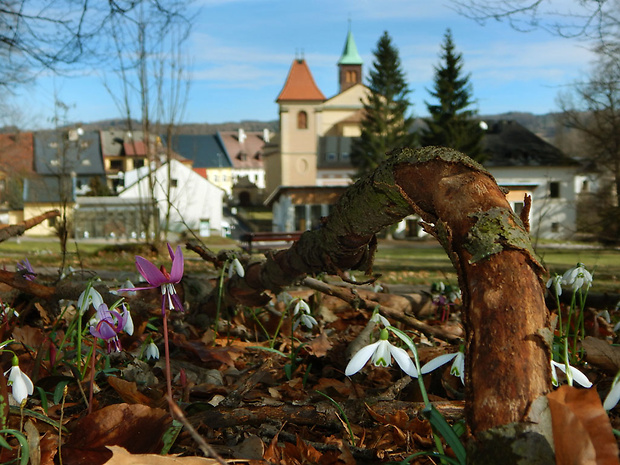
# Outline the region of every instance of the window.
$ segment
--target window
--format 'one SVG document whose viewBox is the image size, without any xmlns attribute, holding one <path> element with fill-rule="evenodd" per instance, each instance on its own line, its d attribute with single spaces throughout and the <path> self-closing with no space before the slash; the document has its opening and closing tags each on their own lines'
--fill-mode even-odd
<svg viewBox="0 0 620 465">
<path fill-rule="evenodd" d="M 170 183 L 172 188 L 176 188 L 178 185 L 178 180 L 173 178 L 172 180 L 171 178 L 171 183 Z"/>
<path fill-rule="evenodd" d="M 336 153 L 331 152 L 326 154 L 326 160 L 330 162 L 332 162 L 336 161 L 337 158 Z"/>
<path fill-rule="evenodd" d="M 581 191 L 586 193 L 590 191 L 589 181 L 587 180 L 583 180 L 582 184 L 582 188 Z"/>
<path fill-rule="evenodd" d="M 552 198 L 560 198 L 560 183 L 556 181 L 549 183 L 549 197 Z"/>
<path fill-rule="evenodd" d="M 297 115 L 297 128 L 300 129 L 307 129 L 308 127 L 307 114 L 305 111 L 300 111 Z"/>
<path fill-rule="evenodd" d="M 345 152 L 341 153 L 341 160 L 346 161 L 348 161 L 350 158 L 350 154 L 348 152 Z"/>
<path fill-rule="evenodd" d="M 219 178 L 217 174 L 214 174 L 213 177 L 213 182 L 218 182 L 219 180 Z"/>
<path fill-rule="evenodd" d="M 357 71 L 353 70 L 350 70 L 346 71 L 345 81 L 348 83 L 356 83 L 357 81 Z"/>
<path fill-rule="evenodd" d="M 135 159 L 133 165 L 134 165 L 134 169 L 137 169 L 142 167 L 146 164 L 145 163 L 144 159 Z"/>
<path fill-rule="evenodd" d="M 123 168 L 123 161 L 121 160 L 111 160 L 110 163 L 110 169 L 115 171 L 122 170 Z"/>
<path fill-rule="evenodd" d="M 560 223 L 558 222 L 555 222 L 551 223 L 551 232 L 556 233 L 558 233 L 560 230 Z"/>
<path fill-rule="evenodd" d="M 513 210 L 516 215 L 520 216 L 521 213 L 524 207 L 524 203 L 522 202 L 512 202 L 512 204 L 511 205 Z"/>
</svg>

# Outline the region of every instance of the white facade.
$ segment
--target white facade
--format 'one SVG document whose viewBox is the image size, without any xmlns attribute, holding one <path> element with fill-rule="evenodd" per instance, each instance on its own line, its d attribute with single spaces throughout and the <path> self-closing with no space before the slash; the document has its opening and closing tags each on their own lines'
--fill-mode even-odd
<svg viewBox="0 0 620 465">
<path fill-rule="evenodd" d="M 513 166 L 509 167 L 493 167 L 488 169 L 500 186 L 508 189 L 507 199 L 515 212 L 519 214 L 523 205 L 524 194 L 532 196 L 532 204 L 530 212 L 530 234 L 533 241 L 538 238 L 551 239 L 568 239 L 576 233 L 577 221 L 577 198 L 583 184 L 582 176 L 578 176 L 578 169 L 574 166 L 532 166 L 520 167 Z"/>
<path fill-rule="evenodd" d="M 170 184 L 170 217 L 168 229 L 174 232 L 180 232 L 191 228 L 199 236 L 220 235 L 225 235 L 225 225 L 222 220 L 224 191 L 194 171 L 189 167 L 175 160 L 171 160 L 169 164 L 162 165 L 153 173 L 155 184 L 153 197 L 156 201 L 160 212 L 160 219 L 163 225 L 168 207 L 167 192 Z M 128 187 L 118 196 L 147 198 L 149 191 L 149 181 L 148 176 L 144 176 L 144 170 L 126 172 L 125 179 Z"/>
</svg>

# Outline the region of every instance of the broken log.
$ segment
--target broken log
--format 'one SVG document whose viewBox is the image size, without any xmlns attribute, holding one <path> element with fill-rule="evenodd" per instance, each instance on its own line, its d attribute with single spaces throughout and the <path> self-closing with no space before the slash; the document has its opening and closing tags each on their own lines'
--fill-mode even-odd
<svg viewBox="0 0 620 465">
<path fill-rule="evenodd" d="M 438 239 L 455 266 L 463 296 L 466 337 L 466 408 L 468 424 L 475 436 L 487 430 L 515 423 L 527 424 L 530 405 L 550 391 L 549 313 L 544 302 L 543 268 L 534 257 L 527 229 L 511 209 L 501 188 L 483 167 L 459 152 L 447 148 L 427 147 L 420 149 L 402 149 L 394 152 L 372 173 L 360 179 L 346 191 L 319 230 L 305 232 L 291 248 L 267 254 L 266 261 L 248 264 L 244 278 L 235 277 L 227 283 L 228 294 L 244 305 L 260 305 L 267 300 L 264 290 L 278 292 L 284 287 L 298 282 L 308 274 L 324 272 L 338 274 L 347 269 L 371 270 L 374 250 L 376 246 L 375 233 L 415 212 L 424 220 L 426 230 Z"/>
</svg>

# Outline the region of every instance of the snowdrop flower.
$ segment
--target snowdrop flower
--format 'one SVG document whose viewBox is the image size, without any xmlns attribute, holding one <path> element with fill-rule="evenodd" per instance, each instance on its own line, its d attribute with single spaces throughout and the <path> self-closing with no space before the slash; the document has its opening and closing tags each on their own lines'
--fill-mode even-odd
<svg viewBox="0 0 620 465">
<path fill-rule="evenodd" d="M 158 346 L 151 340 L 149 344 L 147 346 L 145 350 L 145 357 L 147 360 L 151 359 L 158 360 L 160 357 Z"/>
<path fill-rule="evenodd" d="M 128 296 L 134 296 L 137 294 L 135 290 L 136 289 L 134 285 L 131 280 L 127 279 L 123 284 L 122 288 L 117 291 L 109 291 L 112 293 L 117 294 L 121 292 Z"/>
<path fill-rule="evenodd" d="M 2 308 L 1 316 L 4 317 L 9 317 L 12 315 L 16 317 L 19 317 L 19 313 L 14 309 L 8 305 L 7 305 L 0 303 L 0 308 Z"/>
<path fill-rule="evenodd" d="M 134 324 L 129 310 L 123 303 L 124 316 L 126 316 L 126 321 L 123 327 L 123 331 L 130 336 L 133 335 L 134 329 Z"/>
<path fill-rule="evenodd" d="M 375 312 L 371 318 L 370 317 L 369 323 L 371 322 L 377 324 L 381 324 L 385 327 L 391 326 L 389 320 L 377 312 Z"/>
<path fill-rule="evenodd" d="M 245 271 L 242 265 L 239 260 L 235 257 L 230 263 L 228 266 L 228 278 L 232 278 L 232 276 L 236 273 L 238 276 L 243 277 L 245 276 Z"/>
<path fill-rule="evenodd" d="M 165 314 L 166 307 L 171 310 L 175 309 L 179 311 L 183 311 L 183 306 L 174 286 L 176 284 L 180 282 L 183 276 L 184 266 L 183 256 L 180 245 L 173 252 L 171 245 L 167 244 L 170 257 L 172 261 L 171 270 L 169 274 L 164 267 L 158 268 L 152 263 L 146 259 L 140 256 L 135 257 L 136 267 L 140 273 L 150 286 L 133 289 L 138 290 L 152 289 L 160 287 L 162 296 L 162 314 Z M 125 291 L 128 289 L 122 289 L 119 291 Z"/>
<path fill-rule="evenodd" d="M 87 311 L 88 307 L 92 304 L 95 309 L 99 308 L 100 305 L 104 303 L 103 299 L 101 295 L 97 290 L 92 287 L 90 287 L 87 294 L 86 290 L 82 292 L 78 299 L 77 305 L 79 310 L 82 315 Z"/>
<path fill-rule="evenodd" d="M 547 282 L 546 287 L 553 290 L 554 291 L 556 296 L 560 296 L 562 293 L 562 280 L 563 280 L 561 275 L 556 274 L 555 276 L 550 278 Z"/>
<path fill-rule="evenodd" d="M 603 406 L 605 410 L 610 410 L 614 408 L 620 400 L 620 371 L 613 381 L 611 389 L 604 401 Z"/>
<path fill-rule="evenodd" d="M 296 304 L 294 308 L 293 315 L 297 318 L 293 326 L 293 329 L 296 329 L 300 323 L 307 327 L 309 329 L 318 324 L 315 318 L 311 316 L 311 312 L 310 308 L 306 302 L 302 299 L 298 299 Z"/>
<path fill-rule="evenodd" d="M 562 284 L 566 286 L 571 286 L 574 292 L 575 291 L 584 287 L 586 290 L 589 289 L 592 283 L 592 276 L 590 272 L 586 270 L 584 264 L 578 263 L 576 266 L 566 271 L 562 277 Z"/>
<path fill-rule="evenodd" d="M 12 394 L 14 398 L 20 405 L 27 399 L 28 395 L 32 395 L 34 390 L 33 384 L 29 377 L 20 370 L 18 357 L 14 355 L 12 361 L 12 368 L 5 373 L 9 373 L 8 384 L 12 386 Z"/>
<path fill-rule="evenodd" d="M 403 371 L 412 377 L 417 378 L 418 374 L 414 364 L 407 352 L 403 349 L 393 345 L 388 341 L 389 331 L 385 328 L 381 330 L 380 340 L 362 348 L 352 357 L 345 370 L 346 376 L 351 376 L 361 370 L 371 358 L 374 365 L 386 367 L 391 365 L 391 360 L 392 356 Z"/>
<path fill-rule="evenodd" d="M 591 388 L 592 384 L 586 376 L 580 371 L 568 364 L 569 371 L 567 374 L 566 366 L 565 364 L 556 362 L 551 359 L 551 364 L 552 384 L 557 387 L 559 384 L 556 371 L 556 367 L 558 368 L 567 375 L 568 384 L 572 386 L 572 382 L 573 380 L 582 386 L 586 388 Z"/>
<path fill-rule="evenodd" d="M 465 363 L 464 354 L 461 350 L 457 352 L 449 354 L 444 354 L 436 357 L 425 364 L 420 370 L 421 374 L 427 374 L 444 365 L 453 360 L 453 362 L 449 373 L 454 376 L 460 377 L 463 385 L 465 384 L 464 381 L 465 370 L 464 363 Z"/>
</svg>

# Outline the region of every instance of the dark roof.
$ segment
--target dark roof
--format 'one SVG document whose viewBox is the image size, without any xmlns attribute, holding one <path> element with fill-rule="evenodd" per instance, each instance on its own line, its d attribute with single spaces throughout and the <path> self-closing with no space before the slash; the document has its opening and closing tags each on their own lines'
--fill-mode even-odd
<svg viewBox="0 0 620 465">
<path fill-rule="evenodd" d="M 61 192 L 65 192 L 63 196 L 67 201 L 72 202 L 75 200 L 75 179 L 68 176 L 38 176 L 33 178 L 25 179 L 23 188 L 24 202 L 41 203 L 59 203 L 61 200 Z"/>
<path fill-rule="evenodd" d="M 74 173 L 79 176 L 92 176 L 105 174 L 101 151 L 99 132 L 90 131 L 78 136 L 75 132 L 72 137 L 66 133 L 60 134 L 56 132 L 34 134 L 34 166 L 36 173 L 43 175 L 53 175 Z"/>
<path fill-rule="evenodd" d="M 193 168 L 216 168 L 220 167 L 225 168 L 232 167 L 231 160 L 221 139 L 218 135 L 176 135 L 172 137 L 171 145 L 173 151 L 188 159 L 193 161 Z"/>
<path fill-rule="evenodd" d="M 561 150 L 547 142 L 515 121 L 499 120 L 501 121 L 484 121 L 488 126 L 483 142 L 483 147 L 487 157 L 483 164 L 486 167 L 525 166 L 567 166 L 579 164 L 578 162 L 565 155 Z"/>
</svg>

